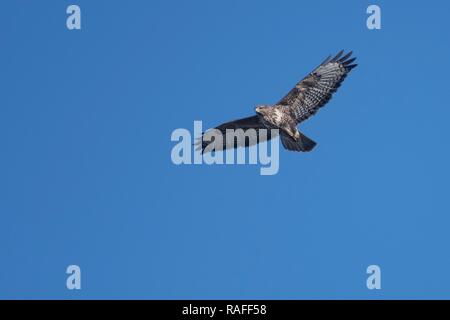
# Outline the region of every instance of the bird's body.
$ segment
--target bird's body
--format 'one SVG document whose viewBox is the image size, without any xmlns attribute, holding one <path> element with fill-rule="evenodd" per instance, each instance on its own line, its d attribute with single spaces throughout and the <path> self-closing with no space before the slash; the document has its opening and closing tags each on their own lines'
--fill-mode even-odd
<svg viewBox="0 0 450 320">
<path fill-rule="evenodd" d="M 350 58 L 352 52 L 343 56 L 343 50 L 333 58 L 329 57 L 324 61 L 313 71 L 303 79 L 284 97 L 277 103 L 273 105 L 261 105 L 256 107 L 254 116 L 225 123 L 215 128 L 214 132 L 221 134 L 225 136 L 227 129 L 241 129 L 244 131 L 252 128 L 256 134 L 255 139 L 242 140 L 241 145 L 237 142 L 227 143 L 225 137 L 223 140 L 223 146 L 215 146 L 214 149 L 220 149 L 235 148 L 241 146 L 247 146 L 274 138 L 270 133 L 271 129 L 278 129 L 281 140 L 284 147 L 289 150 L 296 151 L 309 151 L 313 149 L 316 143 L 301 133 L 297 128 L 298 124 L 306 120 L 317 112 L 317 110 L 327 103 L 350 71 L 358 65 L 352 63 L 356 58 Z M 209 144 L 213 142 L 209 133 L 214 131 L 206 131 L 201 138 L 199 146 L 203 152 Z M 269 132 L 267 138 L 261 138 L 259 134 L 262 128 Z"/>
</svg>

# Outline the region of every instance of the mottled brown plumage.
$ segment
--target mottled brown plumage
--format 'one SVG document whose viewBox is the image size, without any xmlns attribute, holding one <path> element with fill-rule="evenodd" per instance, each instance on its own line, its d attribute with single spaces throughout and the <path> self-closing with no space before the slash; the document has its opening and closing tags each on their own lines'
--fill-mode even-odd
<svg viewBox="0 0 450 320">
<path fill-rule="evenodd" d="M 275 137 L 270 134 L 270 129 L 278 129 L 281 140 L 284 147 L 289 150 L 298 151 L 309 151 L 313 149 L 316 143 L 298 131 L 297 126 L 300 122 L 306 120 L 317 112 L 317 110 L 326 104 L 331 98 L 351 70 L 358 65 L 352 64 L 356 58 L 351 58 L 352 51 L 345 55 L 342 50 L 333 58 L 329 57 L 322 62 L 319 66 L 298 83 L 292 90 L 275 105 L 261 105 L 255 108 L 256 115 L 251 117 L 228 122 L 214 128 L 216 133 L 221 133 L 223 136 L 223 146 L 214 146 L 216 150 L 220 147 L 220 149 L 234 148 L 241 146 L 249 146 Z M 253 129 L 251 134 L 256 135 L 253 139 L 249 136 L 240 143 L 236 141 L 227 144 L 225 137 L 226 129 L 243 129 L 244 132 L 249 129 Z M 215 131 L 207 131 L 200 139 L 198 146 L 204 151 L 207 146 L 212 143 L 210 134 Z M 268 137 L 260 137 L 259 133 L 262 129 L 268 129 Z"/>
</svg>

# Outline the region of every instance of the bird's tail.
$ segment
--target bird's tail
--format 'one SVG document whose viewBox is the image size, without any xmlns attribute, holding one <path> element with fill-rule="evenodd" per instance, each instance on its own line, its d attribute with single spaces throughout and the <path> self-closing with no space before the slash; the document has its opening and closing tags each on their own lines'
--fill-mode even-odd
<svg viewBox="0 0 450 320">
<path fill-rule="evenodd" d="M 315 147 L 316 143 L 312 140 L 300 132 L 300 137 L 297 142 L 291 137 L 287 135 L 283 134 L 280 135 L 283 146 L 287 149 L 292 151 L 296 151 L 300 152 L 301 151 L 305 152 L 310 151 Z"/>
</svg>

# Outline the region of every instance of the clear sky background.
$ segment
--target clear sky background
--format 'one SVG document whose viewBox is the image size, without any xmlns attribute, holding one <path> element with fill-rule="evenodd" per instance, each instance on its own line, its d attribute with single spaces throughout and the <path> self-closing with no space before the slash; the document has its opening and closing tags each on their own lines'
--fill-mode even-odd
<svg viewBox="0 0 450 320">
<path fill-rule="evenodd" d="M 430 1 L 420 4 L 409 1 L 164 1 L 11 1 L 1 1 L 0 20 L 0 298 L 270 298 L 281 299 L 326 298 L 450 298 L 449 116 L 448 87 L 450 44 L 448 40 L 450 5 L 447 1 Z M 175 166 L 170 159 L 172 131 L 177 128 L 193 129 L 193 120 L 202 120 L 207 127 L 252 114 L 256 104 L 276 102 L 325 57 L 342 49 L 354 50 L 359 64 L 327 106 L 301 127 L 304 133 L 319 143 L 312 153 L 301 154 L 280 150 L 280 170 L 276 176 L 261 176 L 256 165 Z M 373 31 L 366 29 L 366 7 L 373 3 L 382 6 L 382 30 Z M 82 9 L 82 31 L 66 30 L 66 7 L 74 2 Z M 66 290 L 66 267 L 72 263 L 82 267 L 82 291 Z M 366 289 L 366 268 L 375 263 L 382 269 L 382 290 Z"/>
</svg>

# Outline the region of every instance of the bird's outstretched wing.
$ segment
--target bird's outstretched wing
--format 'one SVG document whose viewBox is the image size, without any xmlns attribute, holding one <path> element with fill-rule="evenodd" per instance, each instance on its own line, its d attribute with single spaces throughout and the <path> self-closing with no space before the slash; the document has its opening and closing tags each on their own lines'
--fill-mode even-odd
<svg viewBox="0 0 450 320">
<path fill-rule="evenodd" d="M 343 56 L 344 51 L 340 51 L 334 58 L 330 56 L 322 62 L 319 66 L 296 85 L 278 104 L 286 106 L 290 108 L 297 123 L 307 119 L 316 113 L 318 109 L 326 104 L 331 98 L 333 94 L 341 84 L 348 74 L 358 64 L 352 64 L 356 58 L 351 58 L 352 51 Z"/>
<path fill-rule="evenodd" d="M 202 152 L 207 152 L 213 150 L 223 150 L 231 148 L 244 147 L 251 146 L 263 141 L 270 140 L 271 138 L 271 131 L 267 130 L 267 135 L 260 135 L 260 129 L 267 129 L 259 119 L 258 115 L 228 122 L 220 125 L 203 133 L 201 137 L 196 140 L 196 150 L 202 150 Z M 238 138 L 234 139 L 231 141 L 227 141 L 226 137 L 227 129 L 233 129 L 237 135 L 244 133 Z M 221 137 L 218 139 L 223 143 L 219 146 L 216 141 L 216 135 Z M 237 131 L 235 130 L 242 129 L 242 131 Z M 248 130 L 253 129 L 255 130 Z"/>
</svg>

